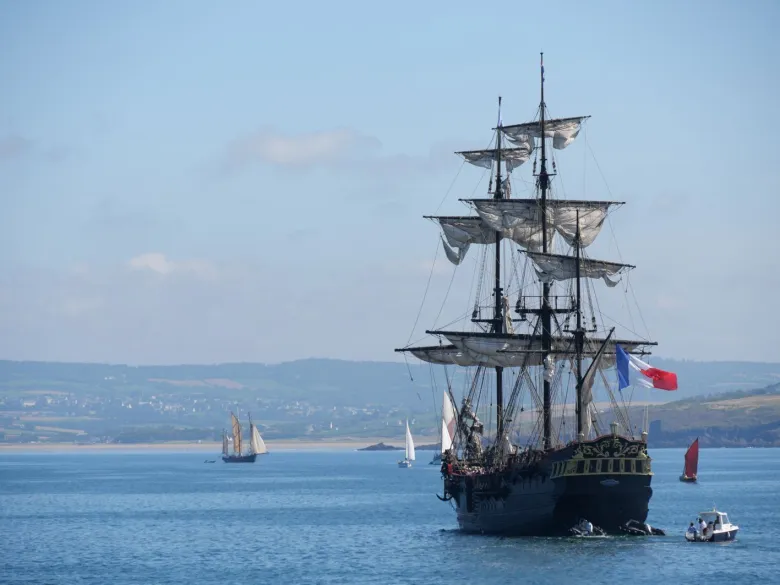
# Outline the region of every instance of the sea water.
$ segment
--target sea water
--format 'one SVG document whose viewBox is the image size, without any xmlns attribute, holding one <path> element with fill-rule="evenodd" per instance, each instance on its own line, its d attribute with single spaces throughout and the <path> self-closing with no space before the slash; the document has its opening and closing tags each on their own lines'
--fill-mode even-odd
<svg viewBox="0 0 780 585">
<path fill-rule="evenodd" d="M 432 453 L 420 452 L 412 469 L 398 469 L 396 452 L 315 451 L 278 451 L 258 458 L 255 464 L 223 464 L 216 455 L 193 452 L 171 453 L 152 452 L 0 453 L 0 584 L 162 584 L 175 585 L 240 584 L 446 584 L 667 583 L 780 583 L 780 449 L 701 449 L 698 485 L 678 482 L 683 463 L 683 449 L 655 449 L 650 523 L 667 530 L 668 537 L 622 537 L 593 540 L 476 536 L 459 533 L 451 505 L 435 498 L 442 489 L 438 466 L 427 465 Z M 715 505 L 741 528 L 736 542 L 723 544 L 690 544 L 682 536 L 690 520 Z"/>
</svg>

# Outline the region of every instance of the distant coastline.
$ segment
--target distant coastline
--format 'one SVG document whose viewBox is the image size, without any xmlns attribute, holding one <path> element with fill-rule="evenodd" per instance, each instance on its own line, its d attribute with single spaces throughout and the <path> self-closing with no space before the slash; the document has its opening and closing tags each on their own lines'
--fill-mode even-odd
<svg viewBox="0 0 780 585">
<path fill-rule="evenodd" d="M 22 444 L 0 443 L 0 454 L 8 453 L 87 452 L 134 451 L 178 451 L 219 454 L 222 446 L 220 442 L 200 442 L 173 441 L 154 443 L 110 443 L 76 444 L 71 442 L 55 443 L 26 443 Z M 265 441 L 270 453 L 275 451 L 306 450 L 355 450 L 375 444 L 378 439 L 351 439 L 327 441 L 299 441 L 295 440 Z"/>
</svg>

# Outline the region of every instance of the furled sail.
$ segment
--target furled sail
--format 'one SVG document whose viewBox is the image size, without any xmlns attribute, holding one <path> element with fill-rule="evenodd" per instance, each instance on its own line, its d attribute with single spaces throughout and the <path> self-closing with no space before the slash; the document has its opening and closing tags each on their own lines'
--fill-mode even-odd
<svg viewBox="0 0 780 585">
<path fill-rule="evenodd" d="M 415 449 L 414 444 L 408 423 L 408 419 L 406 422 L 406 430 L 405 445 L 406 459 L 410 461 L 415 461 Z"/>
<path fill-rule="evenodd" d="M 532 150 L 528 143 L 519 145 L 515 148 L 500 149 L 500 160 L 506 164 L 507 172 L 512 172 L 513 170 L 529 160 Z M 488 149 L 486 150 L 462 151 L 455 153 L 461 156 L 472 165 L 488 169 L 491 169 L 493 164 L 498 161 L 499 153 L 498 149 Z"/>
<path fill-rule="evenodd" d="M 258 454 L 262 454 L 267 452 L 266 446 L 255 424 L 250 422 L 251 442 L 251 448 L 253 453 Z"/>
<path fill-rule="evenodd" d="M 548 282 L 572 279 L 577 278 L 577 257 L 561 255 L 526 252 L 537 266 L 537 274 L 542 282 Z M 601 278 L 610 287 L 616 286 L 618 281 L 612 279 L 622 272 L 635 267 L 631 265 L 584 258 L 580 258 L 579 263 L 580 276 L 594 279 Z"/>
<path fill-rule="evenodd" d="M 545 137 L 553 139 L 553 148 L 560 150 L 565 148 L 572 143 L 577 136 L 581 128 L 582 121 L 591 116 L 576 117 L 545 120 L 544 127 Z M 499 128 L 511 142 L 524 148 L 533 147 L 534 139 L 541 138 L 541 122 L 534 122 L 505 126 Z"/>
<path fill-rule="evenodd" d="M 607 365 L 604 360 L 605 352 L 608 343 L 602 343 L 599 349 L 585 374 L 582 379 L 580 393 L 580 407 L 579 411 L 580 421 L 580 428 L 582 428 L 586 439 L 590 437 L 591 423 L 590 409 L 593 399 L 592 389 L 595 381 L 596 373 Z M 572 369 L 575 367 L 572 362 Z"/>
<path fill-rule="evenodd" d="M 430 363 L 445 365 L 499 367 L 507 368 L 542 365 L 543 349 L 541 337 L 527 334 L 506 334 L 471 332 L 427 331 L 428 334 L 444 336 L 452 345 L 403 348 L 396 351 L 410 352 L 417 358 Z M 551 355 L 555 361 L 570 360 L 575 350 L 573 337 L 553 336 Z M 615 355 L 615 344 L 619 344 L 628 352 L 635 352 L 645 346 L 657 345 L 655 342 L 639 340 L 621 340 L 609 339 L 605 352 Z M 589 338 L 585 340 L 583 358 L 594 358 L 604 341 L 604 338 Z M 605 362 L 606 357 L 601 359 L 604 367 L 609 367 Z"/>
<path fill-rule="evenodd" d="M 446 389 L 443 394 L 441 430 L 441 454 L 451 448 L 454 440 L 457 415 L 454 407 Z"/>
<path fill-rule="evenodd" d="M 239 421 L 237 417 L 231 412 L 232 429 L 233 443 L 234 452 L 240 455 L 241 453 L 241 426 Z"/>
</svg>

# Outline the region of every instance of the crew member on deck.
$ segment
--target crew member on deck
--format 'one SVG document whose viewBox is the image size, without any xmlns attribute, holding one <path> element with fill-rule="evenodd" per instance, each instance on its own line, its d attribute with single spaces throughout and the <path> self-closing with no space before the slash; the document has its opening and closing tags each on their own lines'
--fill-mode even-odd
<svg viewBox="0 0 780 585">
<path fill-rule="evenodd" d="M 701 536 L 704 536 L 707 528 L 707 525 L 705 521 L 701 518 L 698 519 Z"/>
<path fill-rule="evenodd" d="M 695 527 L 693 522 L 690 522 L 690 525 L 687 531 L 687 532 L 695 537 L 697 533 L 696 527 Z"/>
</svg>

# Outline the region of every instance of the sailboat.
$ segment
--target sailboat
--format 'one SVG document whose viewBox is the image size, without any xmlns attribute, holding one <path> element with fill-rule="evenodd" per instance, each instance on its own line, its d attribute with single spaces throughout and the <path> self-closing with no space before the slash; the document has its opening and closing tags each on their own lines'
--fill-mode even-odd
<svg viewBox="0 0 780 585">
<path fill-rule="evenodd" d="M 248 452 L 242 453 L 242 431 L 240 422 L 237 416 L 231 412 L 233 454 L 229 453 L 229 441 L 227 433 L 223 431 L 222 460 L 227 463 L 254 463 L 258 454 L 266 454 L 268 451 L 256 426 L 249 415 L 250 427 L 250 448 Z"/>
<path fill-rule="evenodd" d="M 489 198 L 463 200 L 476 215 L 424 216 L 440 225 L 444 252 L 457 271 L 472 244 L 481 247 L 474 278 L 477 288 L 472 312 L 463 316 L 466 327 L 427 330 L 439 343 L 395 349 L 445 368 L 448 392 L 457 379 L 464 380 L 463 398 L 457 411 L 453 445 L 442 455 L 443 501 L 452 502 L 461 531 L 505 535 L 565 535 L 582 517 L 612 534 L 631 521 L 645 523 L 648 514 L 652 474 L 645 429 L 638 437 L 621 394 L 633 385 L 627 380 L 629 365 L 658 388 L 676 390 L 676 377 L 638 359 L 657 343 L 643 338 L 617 338 L 614 327 L 607 328 L 595 298 L 594 281 L 600 279 L 612 289 L 632 265 L 590 258 L 586 251 L 599 234 L 609 212 L 623 202 L 557 199 L 552 186 L 557 164 L 554 151 L 564 149 L 575 140 L 588 116 L 549 118 L 544 98 L 544 68 L 542 63 L 538 117 L 530 123 L 502 125 L 500 96 L 494 142 L 489 149 L 457 152 L 468 163 L 490 171 Z M 534 198 L 511 198 L 511 173 L 533 157 Z M 596 409 L 592 394 L 597 380 L 609 396 L 611 407 L 607 412 Z M 617 393 L 605 373 L 611 368 L 617 369 Z M 447 374 L 447 367 L 467 368 L 462 376 Z M 481 422 L 479 411 L 495 418 L 493 424 Z M 531 412 L 525 411 L 524 402 L 533 401 Z"/>
<path fill-rule="evenodd" d="M 404 460 L 398 462 L 398 467 L 403 468 L 410 468 L 412 465 L 412 463 L 415 459 L 415 449 L 413 439 L 410 430 L 408 420 L 406 422 L 405 449 L 405 456 Z"/>
<path fill-rule="evenodd" d="M 441 441 L 440 452 L 435 454 L 429 465 L 440 464 L 444 453 L 451 448 L 454 441 L 457 412 L 451 399 L 447 390 L 444 390 L 443 397 L 441 419 L 440 423 L 441 435 Z"/>
<path fill-rule="evenodd" d="M 682 474 L 679 479 L 683 482 L 693 483 L 697 481 L 698 458 L 699 452 L 699 440 L 698 436 L 689 447 L 685 454 L 684 461 L 684 469 Z"/>
</svg>

